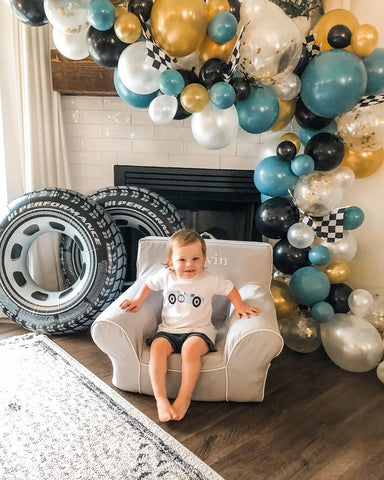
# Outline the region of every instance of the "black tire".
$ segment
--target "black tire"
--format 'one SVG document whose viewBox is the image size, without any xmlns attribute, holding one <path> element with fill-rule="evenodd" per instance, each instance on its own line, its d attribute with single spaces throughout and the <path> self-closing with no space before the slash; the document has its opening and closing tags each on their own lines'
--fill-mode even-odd
<svg viewBox="0 0 384 480">
<path fill-rule="evenodd" d="M 0 220 L 0 304 L 5 313 L 18 324 L 29 330 L 50 334 L 61 334 L 77 332 L 86 329 L 93 321 L 96 315 L 109 305 L 123 290 L 126 265 L 126 253 L 122 237 L 110 216 L 97 204 L 79 193 L 65 189 L 47 188 L 27 194 L 12 202 L 5 217 Z M 53 292 L 45 289 L 35 283 L 28 270 L 28 251 L 33 242 L 41 235 L 48 232 L 57 232 L 70 238 L 82 252 L 82 268 L 79 276 L 75 278 L 71 286 L 61 291 Z"/>
<path fill-rule="evenodd" d="M 123 236 L 127 254 L 133 261 L 128 263 L 126 283 L 130 283 L 136 279 L 136 273 L 135 269 L 137 254 L 137 247 L 139 239 L 148 236 L 169 236 L 178 229 L 185 228 L 185 224 L 174 205 L 157 193 L 141 187 L 131 186 L 104 187 L 88 197 L 104 208 L 112 217 Z M 68 237 L 64 237 L 60 248 L 62 265 L 65 281 L 69 284 L 78 276 L 82 268 L 78 249 L 75 243 Z"/>
</svg>

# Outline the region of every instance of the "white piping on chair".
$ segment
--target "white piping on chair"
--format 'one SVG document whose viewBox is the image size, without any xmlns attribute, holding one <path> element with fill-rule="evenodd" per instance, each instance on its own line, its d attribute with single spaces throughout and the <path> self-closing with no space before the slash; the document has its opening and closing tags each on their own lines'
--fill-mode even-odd
<svg viewBox="0 0 384 480">
<path fill-rule="evenodd" d="M 243 336 L 241 338 L 232 348 L 225 365 L 225 376 L 226 384 L 225 395 L 226 401 L 229 401 L 228 398 L 229 383 L 228 374 L 228 365 L 234 350 L 240 342 L 249 335 L 260 332 L 269 332 L 274 334 L 278 336 L 281 340 L 281 347 L 279 351 L 274 358 L 276 358 L 282 351 L 284 346 L 284 342 L 280 334 L 273 330 L 269 329 L 260 329 L 249 332 Z M 263 394 L 264 399 L 264 391 L 266 382 L 267 374 L 269 370 L 271 363 L 269 363 L 266 373 L 264 377 Z"/>
</svg>

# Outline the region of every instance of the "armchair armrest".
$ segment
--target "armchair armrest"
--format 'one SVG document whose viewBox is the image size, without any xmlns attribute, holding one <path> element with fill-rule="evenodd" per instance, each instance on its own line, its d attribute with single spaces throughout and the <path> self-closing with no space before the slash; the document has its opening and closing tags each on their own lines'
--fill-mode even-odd
<svg viewBox="0 0 384 480">
<path fill-rule="evenodd" d="M 227 400 L 244 401 L 244 384 L 246 387 L 250 401 L 254 401 L 258 391 L 261 391 L 259 401 L 263 400 L 264 384 L 271 360 L 280 353 L 283 347 L 283 340 L 279 331 L 274 303 L 270 292 L 264 287 L 249 282 L 238 290 L 245 304 L 258 306 L 262 312 L 257 316 L 244 317 L 238 319 L 232 306 L 227 323 L 227 332 L 224 350 L 224 360 L 227 367 L 228 382 L 227 393 Z M 236 380 L 241 379 L 242 388 L 240 392 Z"/>
</svg>

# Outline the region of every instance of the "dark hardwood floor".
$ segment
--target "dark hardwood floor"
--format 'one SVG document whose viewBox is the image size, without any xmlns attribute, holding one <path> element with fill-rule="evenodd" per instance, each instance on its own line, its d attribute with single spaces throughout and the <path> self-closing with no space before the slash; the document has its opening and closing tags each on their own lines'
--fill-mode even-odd
<svg viewBox="0 0 384 480">
<path fill-rule="evenodd" d="M 261 403 L 221 403 L 193 402 L 185 420 L 159 425 L 228 480 L 384 480 L 384 385 L 378 380 L 375 370 L 361 374 L 347 372 L 339 368 L 330 361 L 322 348 L 311 354 L 299 354 L 285 348 L 280 356 L 273 361 L 267 379 L 265 400 Z M 55 342 L 110 386 L 112 369 L 109 359 L 93 344 L 88 331 L 80 334 L 51 337 Z M 124 392 L 114 388 L 135 406 L 158 424 L 153 397 Z M 0 339 L 28 332 L 14 324 L 0 324 Z"/>
</svg>

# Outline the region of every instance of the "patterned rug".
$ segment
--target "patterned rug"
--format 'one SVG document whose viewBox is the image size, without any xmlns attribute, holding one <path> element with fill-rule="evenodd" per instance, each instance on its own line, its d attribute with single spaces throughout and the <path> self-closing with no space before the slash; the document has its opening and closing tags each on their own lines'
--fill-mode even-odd
<svg viewBox="0 0 384 480">
<path fill-rule="evenodd" d="M 148 418 L 44 335 L 28 334 L 0 342 L 0 479 L 5 480 L 154 480 L 224 480 L 220 476 L 156 424 Z"/>
</svg>

